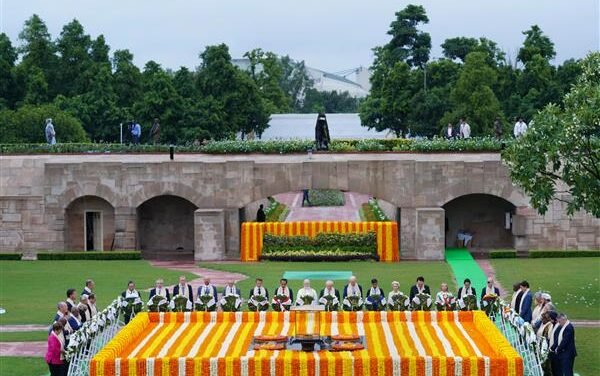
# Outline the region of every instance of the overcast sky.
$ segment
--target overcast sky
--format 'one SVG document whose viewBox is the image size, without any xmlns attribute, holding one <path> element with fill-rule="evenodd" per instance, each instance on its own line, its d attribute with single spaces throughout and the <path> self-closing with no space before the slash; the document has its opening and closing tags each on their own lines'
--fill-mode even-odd
<svg viewBox="0 0 600 376">
<path fill-rule="evenodd" d="M 0 0 L 2 4 L 1 27 L 15 43 L 25 20 L 35 12 L 42 17 L 54 38 L 58 36 L 63 25 L 76 17 L 84 26 L 86 31 L 94 37 L 104 33 L 111 50 L 129 48 L 134 54 L 136 63 L 141 66 L 151 58 L 169 69 L 184 66 L 192 68 L 198 65 L 198 54 L 207 45 L 222 43 L 229 45 L 232 57 L 241 57 L 245 51 L 258 47 L 281 54 L 288 54 L 296 60 L 305 60 L 308 65 L 333 72 L 361 66 L 369 66 L 372 61 L 372 47 L 386 43 L 389 39 L 386 33 L 395 13 L 410 3 L 423 4 L 431 21 L 425 28 L 431 34 L 433 47 L 432 57 L 441 56 L 440 44 L 447 38 L 458 36 L 478 37 L 483 36 L 498 42 L 499 46 L 514 58 L 524 39 L 522 32 L 537 23 L 556 45 L 558 63 L 572 57 L 580 58 L 590 51 L 600 49 L 600 0 L 440 0 L 418 1 L 362 0 L 92 0 Z"/>
</svg>

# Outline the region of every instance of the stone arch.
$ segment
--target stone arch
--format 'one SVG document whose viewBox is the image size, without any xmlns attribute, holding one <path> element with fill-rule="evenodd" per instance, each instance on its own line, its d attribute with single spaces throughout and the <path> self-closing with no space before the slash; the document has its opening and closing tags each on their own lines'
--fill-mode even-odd
<svg viewBox="0 0 600 376">
<path fill-rule="evenodd" d="M 75 201 L 86 196 L 94 196 L 102 199 L 108 203 L 113 207 L 116 207 L 118 203 L 118 196 L 113 188 L 103 184 L 87 183 L 75 185 L 64 191 L 62 194 L 56 195 L 59 199 L 58 206 L 65 209 Z"/>
<path fill-rule="evenodd" d="M 166 194 L 153 197 L 140 204 L 137 208 L 137 225 L 138 223 L 137 240 L 138 248 L 148 256 L 152 258 L 159 257 L 161 252 L 189 252 L 194 250 L 194 212 L 199 208 L 194 203 L 185 198 L 175 195 Z"/>
<path fill-rule="evenodd" d="M 70 250 L 110 250 L 113 248 L 115 236 L 115 213 L 114 206 L 108 201 L 102 197 L 91 195 L 85 195 L 72 200 L 65 209 L 65 227 L 66 231 L 65 242 L 65 249 Z"/>
<path fill-rule="evenodd" d="M 150 182 L 146 183 L 140 183 L 141 187 L 123 199 L 126 201 L 126 206 L 137 208 L 145 202 L 155 197 L 162 196 L 176 196 L 186 200 L 198 207 L 202 206 L 202 198 L 200 194 L 190 186 L 176 182 Z"/>
<path fill-rule="evenodd" d="M 460 196 L 449 201 L 443 205 L 445 212 L 445 247 L 455 247 L 459 231 L 467 231 L 473 235 L 472 246 L 479 248 L 489 249 L 510 248 L 514 247 L 514 237 L 512 233 L 511 218 L 517 207 L 511 202 L 502 197 L 488 194 L 474 193 Z"/>
</svg>

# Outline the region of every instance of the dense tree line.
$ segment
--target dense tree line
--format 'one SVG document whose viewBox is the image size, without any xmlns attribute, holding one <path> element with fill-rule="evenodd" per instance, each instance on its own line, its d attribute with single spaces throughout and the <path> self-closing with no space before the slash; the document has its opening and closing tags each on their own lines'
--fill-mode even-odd
<svg viewBox="0 0 600 376">
<path fill-rule="evenodd" d="M 207 46 L 199 55 L 199 67 L 193 71 L 183 66 L 174 72 L 153 61 L 148 61 L 141 71 L 133 62 L 134 55 L 127 49 L 112 52 L 103 35 L 93 38 L 87 34 L 79 21 L 73 20 L 64 26 L 57 39 L 52 38 L 43 20 L 34 14 L 25 24 L 19 36 L 19 46 L 14 45 L 6 34 L 0 34 L 0 142 L 44 142 L 44 118 L 53 118 L 59 142 L 74 141 L 102 141 L 113 142 L 119 140 L 119 124 L 135 120 L 142 125 L 142 136 L 146 138 L 154 118 L 161 120 L 161 141 L 182 143 L 202 140 L 231 138 L 240 133 L 254 133 L 260 135 L 268 125 L 270 114 L 276 113 L 326 110 L 330 112 L 356 111 L 358 103 L 346 93 L 319 93 L 314 90 L 304 63 L 257 49 L 246 53 L 251 65 L 248 70 L 240 70 L 233 64 L 227 45 Z"/>
<path fill-rule="evenodd" d="M 430 35 L 419 28 L 430 21 L 424 8 L 417 5 L 409 5 L 396 14 L 388 32 L 390 39 L 387 44 L 374 48 L 375 58 L 372 68 L 372 92 L 361 105 L 360 114 L 362 125 L 379 130 L 390 130 L 399 136 L 408 133 L 430 136 L 438 134 L 449 121 L 456 124 L 460 117 L 466 117 L 475 136 L 492 135 L 494 122 L 497 116 L 503 121 L 507 135 L 515 117 L 522 116 L 527 122 L 548 103 L 559 103 L 582 70 L 580 61 L 568 60 L 556 67 L 549 62 L 555 57 L 554 45 L 536 24 L 524 32 L 525 39 L 515 62 L 509 61 L 494 41 L 484 38 L 457 37 L 448 39 L 441 45 L 444 57 L 436 60 L 430 60 L 431 40 Z"/>
</svg>

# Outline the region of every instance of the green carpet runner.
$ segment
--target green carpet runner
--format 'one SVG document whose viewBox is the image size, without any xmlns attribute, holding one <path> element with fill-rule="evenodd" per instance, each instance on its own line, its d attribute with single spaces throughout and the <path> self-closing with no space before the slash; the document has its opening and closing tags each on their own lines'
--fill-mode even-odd
<svg viewBox="0 0 600 376">
<path fill-rule="evenodd" d="M 455 277 L 458 287 L 462 287 L 464 279 L 469 278 L 471 281 L 471 285 L 476 289 L 477 297 L 480 298 L 481 290 L 486 286 L 487 277 L 472 256 L 468 249 L 460 249 L 448 248 L 445 252 L 445 257 L 446 261 L 450 266 Z"/>
</svg>

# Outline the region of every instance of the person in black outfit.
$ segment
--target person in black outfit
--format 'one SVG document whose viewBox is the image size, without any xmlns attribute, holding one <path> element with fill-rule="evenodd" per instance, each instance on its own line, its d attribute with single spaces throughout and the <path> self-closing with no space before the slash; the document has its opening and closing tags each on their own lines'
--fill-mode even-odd
<svg viewBox="0 0 600 376">
<path fill-rule="evenodd" d="M 264 204 L 260 204 L 256 216 L 256 222 L 265 222 L 266 220 L 266 215 L 263 208 L 264 208 Z"/>
<path fill-rule="evenodd" d="M 420 293 L 424 293 L 430 295 L 431 295 L 429 286 L 424 283 L 424 277 L 420 276 L 416 279 L 416 284 L 411 287 L 410 294 L 410 300 L 412 301 L 413 298 Z"/>
</svg>

